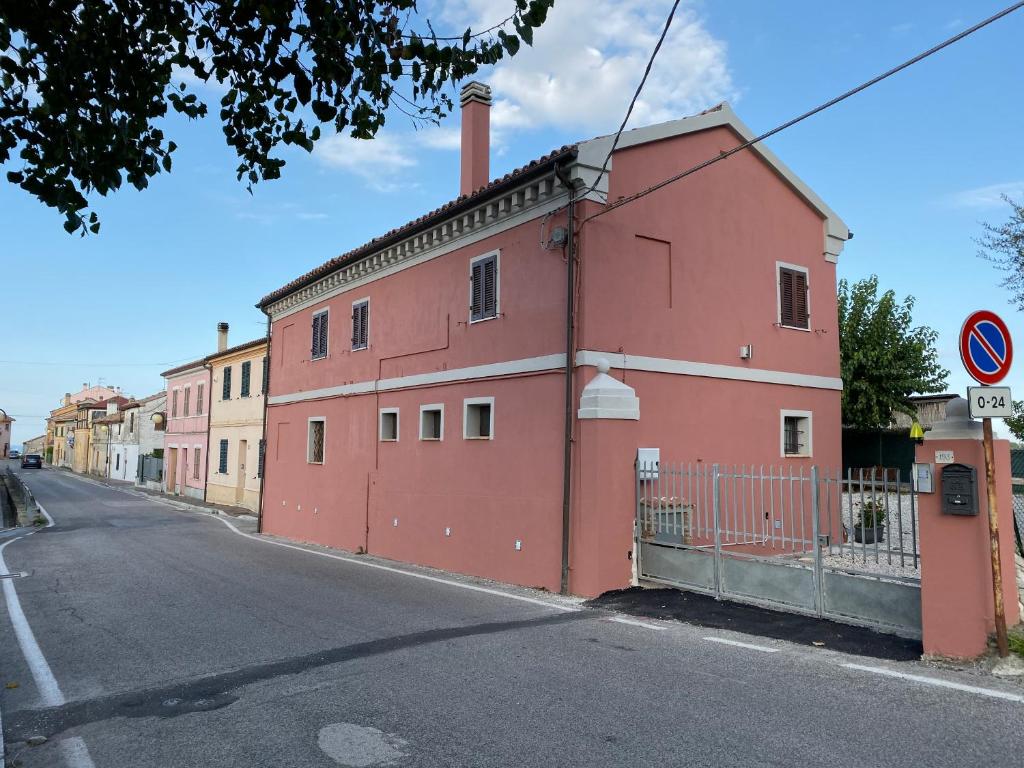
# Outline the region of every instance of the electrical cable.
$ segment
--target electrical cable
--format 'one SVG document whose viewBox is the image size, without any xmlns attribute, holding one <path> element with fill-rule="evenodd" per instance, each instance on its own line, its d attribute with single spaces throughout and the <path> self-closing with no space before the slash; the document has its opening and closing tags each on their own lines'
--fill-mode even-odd
<svg viewBox="0 0 1024 768">
<path fill-rule="evenodd" d="M 1022 0 L 902 63 L 824 103 L 776 127 L 716 156 L 640 191 L 616 201 L 579 222 L 581 227 L 591 220 L 634 201 L 697 172 L 767 139 L 841 102 L 936 53 L 1010 14 L 1024 7 L 1024 0 Z"/>
</svg>

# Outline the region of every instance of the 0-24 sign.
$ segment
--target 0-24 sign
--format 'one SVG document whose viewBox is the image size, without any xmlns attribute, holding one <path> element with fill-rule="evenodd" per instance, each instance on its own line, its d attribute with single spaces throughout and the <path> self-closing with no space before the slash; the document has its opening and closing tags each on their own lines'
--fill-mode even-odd
<svg viewBox="0 0 1024 768">
<path fill-rule="evenodd" d="M 971 418 L 1003 418 L 1012 416 L 1012 403 L 1010 387 L 1003 387 L 983 386 L 983 387 L 968 387 L 968 399 Z"/>
</svg>

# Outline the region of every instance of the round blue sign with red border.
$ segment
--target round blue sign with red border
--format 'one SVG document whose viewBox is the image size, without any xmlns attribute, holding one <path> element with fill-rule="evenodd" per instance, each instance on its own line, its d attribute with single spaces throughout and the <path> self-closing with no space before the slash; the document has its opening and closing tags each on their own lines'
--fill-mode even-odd
<svg viewBox="0 0 1024 768">
<path fill-rule="evenodd" d="M 1012 363 L 1013 351 L 1011 336 L 1005 322 L 996 314 L 987 310 L 979 310 L 971 314 L 964 323 L 960 335 L 960 353 L 964 366 L 973 379 L 984 385 L 993 385 L 1001 381 L 1008 373 Z"/>
</svg>

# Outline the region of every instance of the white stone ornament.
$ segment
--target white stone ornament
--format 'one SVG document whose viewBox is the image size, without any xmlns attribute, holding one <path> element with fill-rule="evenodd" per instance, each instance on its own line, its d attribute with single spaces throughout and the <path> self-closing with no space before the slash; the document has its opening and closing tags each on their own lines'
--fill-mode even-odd
<svg viewBox="0 0 1024 768">
<path fill-rule="evenodd" d="M 600 358 L 596 365 L 598 373 L 594 376 L 582 391 L 578 413 L 578 419 L 604 419 L 639 420 L 639 402 L 634 389 L 608 375 L 611 366 L 606 358 Z"/>
</svg>

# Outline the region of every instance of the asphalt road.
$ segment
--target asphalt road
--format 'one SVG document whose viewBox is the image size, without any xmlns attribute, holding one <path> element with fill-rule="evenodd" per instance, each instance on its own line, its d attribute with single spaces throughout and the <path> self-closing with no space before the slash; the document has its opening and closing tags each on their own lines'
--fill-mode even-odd
<svg viewBox="0 0 1024 768">
<path fill-rule="evenodd" d="M 348 562 L 243 536 L 216 519 L 47 470 L 22 473 L 56 524 L 21 539 L 0 538 L 8 571 L 28 575 L 9 579 L 25 619 L 19 638 L 9 588 L 0 618 L 1 707 L 8 766 L 139 767 L 302 766 L 787 766 L 1020 766 L 1024 760 L 1024 687 L 911 663 L 888 663 L 670 622 L 636 622 L 523 591 L 479 591 L 475 580 L 435 581 L 367 566 L 371 559 Z M 957 690 L 842 666 L 848 662 L 990 690 Z M 24 646 L 26 626 L 38 645 L 38 654 Z M 721 639 L 751 643 L 766 650 L 722 644 Z"/>
</svg>

